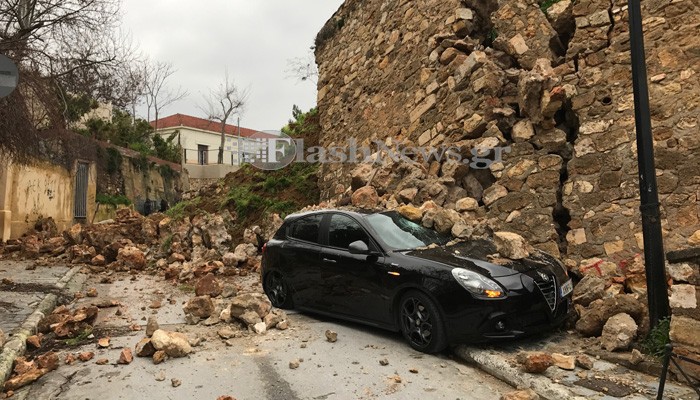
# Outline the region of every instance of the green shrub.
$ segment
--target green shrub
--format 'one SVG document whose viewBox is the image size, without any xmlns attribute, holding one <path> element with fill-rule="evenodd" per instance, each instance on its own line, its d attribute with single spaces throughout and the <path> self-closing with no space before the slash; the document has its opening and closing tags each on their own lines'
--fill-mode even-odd
<svg viewBox="0 0 700 400">
<path fill-rule="evenodd" d="M 186 215 L 190 215 L 186 212 L 188 208 L 197 208 L 201 203 L 201 197 L 195 197 L 194 199 L 187 201 L 183 201 L 176 204 L 166 211 L 165 214 L 169 217 L 174 220 L 180 220 L 184 219 Z"/>
<path fill-rule="evenodd" d="M 170 252 L 173 240 L 173 235 L 171 234 L 166 237 L 161 246 L 161 250 L 164 252 Z"/>
<path fill-rule="evenodd" d="M 116 206 L 120 205 L 124 205 L 128 206 L 132 204 L 131 200 L 126 197 L 127 196 L 121 195 L 97 194 L 96 197 L 96 202 L 100 204 Z"/>
<path fill-rule="evenodd" d="M 669 317 L 664 319 L 660 320 L 656 326 L 652 328 L 648 335 L 641 345 L 643 352 L 657 358 L 662 358 L 665 353 L 665 348 L 666 344 L 670 343 L 670 339 L 669 335 L 670 329 L 670 321 Z"/>
<path fill-rule="evenodd" d="M 122 159 L 121 153 L 115 148 L 111 147 L 106 148 L 107 156 L 107 170 L 108 174 L 113 175 L 120 170 Z"/>
<path fill-rule="evenodd" d="M 548 9 L 553 5 L 557 3 L 562 0 L 543 0 L 539 2 L 540 9 L 546 14 Z"/>
<path fill-rule="evenodd" d="M 67 346 L 74 347 L 79 345 L 83 342 L 87 340 L 92 333 L 92 328 L 86 328 L 86 329 L 82 331 L 79 335 L 73 338 L 67 339 L 65 342 Z"/>
</svg>

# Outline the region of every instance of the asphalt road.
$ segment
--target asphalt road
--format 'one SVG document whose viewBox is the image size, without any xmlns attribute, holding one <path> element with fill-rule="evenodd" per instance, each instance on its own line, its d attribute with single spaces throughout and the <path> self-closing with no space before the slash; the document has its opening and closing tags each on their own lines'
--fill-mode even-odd
<svg viewBox="0 0 700 400">
<path fill-rule="evenodd" d="M 449 353 L 433 356 L 415 352 L 396 334 L 359 325 L 294 313 L 290 315 L 291 327 L 286 331 L 273 330 L 261 335 L 252 333 L 224 342 L 215 332 L 223 326 L 185 325 L 181 304 L 191 295 L 154 277 L 142 276 L 135 280 L 125 277 L 110 284 L 99 284 L 99 277 L 90 277 L 84 288 L 93 287 L 98 288 L 99 298 L 80 300 L 86 303 L 107 299 L 116 300 L 122 304 L 119 315 L 115 314 L 117 307 L 101 309 L 96 327 L 99 335 L 111 335 L 111 348 L 99 350 L 94 342 L 79 347 L 61 350 L 61 361 L 67 352 L 94 351 L 96 356 L 92 361 L 61 366 L 32 385 L 16 394 L 18 399 L 84 399 L 99 400 L 122 399 L 215 399 L 228 394 L 238 400 L 249 399 L 371 399 L 378 398 L 401 399 L 497 399 L 503 393 L 511 391 L 511 387 L 474 368 L 451 359 Z M 129 365 L 116 365 L 121 348 L 134 346 L 144 335 L 143 331 L 133 333 L 127 327 L 134 323 L 144 326 L 148 315 L 156 315 L 163 329 L 184 331 L 189 337 L 198 337 L 204 340 L 189 357 L 168 360 L 155 366 L 150 358 L 137 358 Z M 328 328 L 338 333 L 337 343 L 326 341 L 325 332 Z M 154 311 L 147 306 L 155 299 L 164 305 Z M 94 364 L 100 358 L 110 359 L 107 365 Z M 291 370 L 289 363 L 299 359 L 299 367 Z M 171 383 L 174 378 L 182 383 L 176 387 Z M 379 364 L 385 358 L 389 365 Z"/>
</svg>

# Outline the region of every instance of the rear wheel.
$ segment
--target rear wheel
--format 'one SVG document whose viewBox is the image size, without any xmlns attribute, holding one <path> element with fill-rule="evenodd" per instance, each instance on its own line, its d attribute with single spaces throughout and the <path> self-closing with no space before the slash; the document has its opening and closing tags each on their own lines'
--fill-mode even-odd
<svg viewBox="0 0 700 400">
<path fill-rule="evenodd" d="M 424 293 L 417 291 L 410 291 L 403 296 L 399 304 L 399 317 L 402 334 L 413 349 L 427 353 L 435 353 L 444 350 L 447 346 L 447 340 L 443 321 L 438 309 L 434 302 Z"/>
<path fill-rule="evenodd" d="M 277 271 L 273 271 L 266 276 L 264 284 L 264 290 L 270 301 L 274 307 L 285 309 L 289 309 L 293 308 L 293 302 L 289 288 L 281 273 Z"/>
</svg>

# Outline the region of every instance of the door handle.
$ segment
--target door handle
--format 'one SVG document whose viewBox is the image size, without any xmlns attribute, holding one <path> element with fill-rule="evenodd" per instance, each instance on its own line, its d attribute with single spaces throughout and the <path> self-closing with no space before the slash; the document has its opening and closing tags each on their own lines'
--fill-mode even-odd
<svg viewBox="0 0 700 400">
<path fill-rule="evenodd" d="M 337 263 L 337 261 L 333 259 L 323 258 L 323 262 L 330 263 Z"/>
</svg>

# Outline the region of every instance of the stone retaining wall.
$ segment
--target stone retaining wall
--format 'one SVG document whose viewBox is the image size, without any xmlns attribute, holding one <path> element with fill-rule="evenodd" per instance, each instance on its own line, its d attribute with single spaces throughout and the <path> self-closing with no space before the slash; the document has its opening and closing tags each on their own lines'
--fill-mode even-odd
<svg viewBox="0 0 700 400">
<path fill-rule="evenodd" d="M 434 179 L 416 183 L 417 199 L 447 204 L 451 198 L 474 197 L 480 205 L 477 214 L 488 216 L 493 228 L 518 232 L 538 247 L 562 256 L 571 265 L 596 257 L 618 263 L 642 252 L 635 136 L 626 1 L 581 0 L 574 2 L 562 0 L 543 12 L 537 3 L 521 0 L 457 1 L 347 0 L 317 36 L 316 54 L 320 72 L 318 102 L 322 128 L 321 145 L 341 145 L 351 136 L 366 144 L 374 140 L 418 146 L 458 145 L 466 156 L 472 147 L 510 146 L 510 152 L 484 170 L 452 168 L 435 161 L 422 163 Z M 689 238 L 700 229 L 700 106 L 700 66 L 699 5 L 689 0 L 666 2 L 642 1 L 659 187 L 666 249 L 673 250 L 687 246 Z M 355 164 L 325 164 L 321 172 L 322 198 L 347 194 Z M 397 194 L 386 190 L 385 201 Z M 401 203 L 411 200 L 394 196 Z"/>
</svg>

